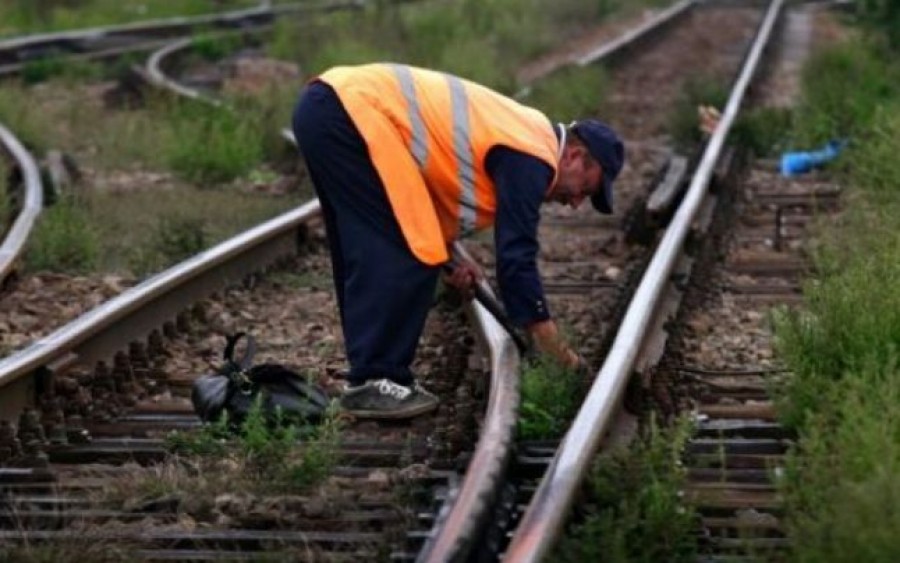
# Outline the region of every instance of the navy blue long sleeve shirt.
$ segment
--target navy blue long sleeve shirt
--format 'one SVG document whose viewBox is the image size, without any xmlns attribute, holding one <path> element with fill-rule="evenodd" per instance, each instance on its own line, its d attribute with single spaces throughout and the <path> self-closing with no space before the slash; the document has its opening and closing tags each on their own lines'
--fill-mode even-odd
<svg viewBox="0 0 900 563">
<path fill-rule="evenodd" d="M 510 319 L 521 327 L 550 318 L 549 312 L 536 262 L 539 245 L 537 236 L 541 205 L 553 178 L 553 169 L 540 159 L 503 146 L 497 146 L 489 152 L 485 163 L 486 169 L 494 183 L 497 196 L 497 206 L 495 218 L 495 251 L 497 267 L 497 275 L 501 296 Z"/>
</svg>

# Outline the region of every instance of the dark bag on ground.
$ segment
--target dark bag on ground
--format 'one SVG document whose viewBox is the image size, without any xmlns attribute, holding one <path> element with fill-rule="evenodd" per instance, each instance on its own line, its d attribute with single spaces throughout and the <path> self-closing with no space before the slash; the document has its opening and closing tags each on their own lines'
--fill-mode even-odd
<svg viewBox="0 0 900 563">
<path fill-rule="evenodd" d="M 280 413 L 281 421 L 287 423 L 317 423 L 322 419 L 329 404 L 329 399 L 321 389 L 307 382 L 303 376 L 279 364 L 262 364 L 252 367 L 252 360 L 256 350 L 256 343 L 252 336 L 243 333 L 227 336 L 227 344 L 223 355 L 225 362 L 216 375 L 204 375 L 194 381 L 191 397 L 194 409 L 201 419 L 208 422 L 219 420 L 223 413 L 227 413 L 228 419 L 232 424 L 240 424 L 246 417 L 254 403 L 259 400 L 262 411 L 270 422 L 277 422 Z M 234 355 L 236 345 L 242 338 L 246 338 L 246 352 L 240 360 L 235 360 Z"/>
</svg>

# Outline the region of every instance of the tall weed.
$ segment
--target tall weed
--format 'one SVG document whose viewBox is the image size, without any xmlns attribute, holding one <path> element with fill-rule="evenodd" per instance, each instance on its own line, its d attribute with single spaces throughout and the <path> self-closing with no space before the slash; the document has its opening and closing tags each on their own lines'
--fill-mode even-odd
<svg viewBox="0 0 900 563">
<path fill-rule="evenodd" d="M 697 108 L 701 105 L 711 105 L 715 107 L 724 107 L 727 97 L 727 90 L 716 80 L 712 80 L 702 76 L 690 78 L 685 81 L 669 116 L 669 130 L 675 146 L 681 150 L 688 153 L 705 139 L 698 126 L 697 119 Z"/>
<path fill-rule="evenodd" d="M 227 181 L 248 173 L 259 161 L 262 155 L 261 139 L 263 135 L 258 123 L 245 113 L 237 114 L 217 108 L 194 103 L 182 103 L 177 105 L 170 117 L 174 133 L 171 144 L 166 147 L 166 155 L 171 168 L 187 179 L 201 184 Z"/>
<path fill-rule="evenodd" d="M 900 500 L 900 411 L 896 407 L 900 399 L 900 372 L 894 359 L 887 362 L 873 361 L 856 371 L 849 371 L 820 397 L 819 414 L 810 418 L 801 437 L 800 446 L 791 457 L 783 485 L 788 511 L 788 525 L 793 544 L 793 562 L 893 562 L 900 551 L 900 511 L 895 510 Z"/>
<path fill-rule="evenodd" d="M 25 145 L 32 151 L 37 152 L 49 145 L 51 123 L 45 119 L 37 112 L 25 110 L 33 103 L 27 90 L 19 85 L 9 84 L 4 84 L 0 91 L 0 123 L 9 130 Z"/>
<path fill-rule="evenodd" d="M 542 439 L 559 437 L 563 435 L 581 403 L 584 381 L 582 376 L 575 371 L 566 367 L 551 357 L 541 356 L 525 367 L 522 373 L 522 404 L 519 425 L 519 437 L 523 439 Z"/>
<path fill-rule="evenodd" d="M 638 562 L 652 563 L 657 561 L 678 562 L 697 561 L 697 552 L 694 511 L 684 501 L 681 492 L 686 475 L 680 460 L 683 449 L 692 432 L 690 421 L 684 418 L 671 428 L 661 429 L 652 418 L 641 436 L 632 446 L 598 456 L 588 482 L 583 519 L 572 527 L 561 542 L 556 560 L 563 562 L 602 561 L 615 563 Z"/>
<path fill-rule="evenodd" d="M 539 108 L 554 119 L 566 122 L 579 119 L 587 115 L 595 115 L 602 107 L 603 101 L 606 97 L 609 82 L 607 73 L 600 69 L 592 68 L 571 67 L 560 71 L 537 84 L 529 96 L 527 103 Z"/>
<path fill-rule="evenodd" d="M 64 198 L 55 205 L 43 212 L 34 231 L 29 239 L 25 260 L 27 269 L 31 271 L 48 271 L 74 273 L 85 273 L 93 270 L 99 258 L 99 244 L 97 232 L 92 224 L 84 207 L 70 198 Z"/>
<path fill-rule="evenodd" d="M 859 0 L 855 5 L 857 13 L 861 21 L 884 34 L 890 46 L 896 51 L 900 51 L 900 0 Z"/>
<path fill-rule="evenodd" d="M 336 64 L 354 64 L 387 60 L 435 68 L 475 80 L 495 89 L 510 93 L 517 89 L 515 75 L 520 66 L 530 59 L 602 20 L 614 11 L 622 11 L 660 3 L 646 0 L 627 4 L 623 2 L 581 2 L 577 0 L 464 0 L 457 2 L 423 2 L 393 6 L 383 2 L 375 2 L 362 12 L 337 14 L 310 22 L 278 22 L 269 53 L 282 58 L 298 61 L 307 74 L 317 74 Z M 305 48 L 310 43 L 318 45 L 316 49 Z"/>
<path fill-rule="evenodd" d="M 890 100 L 896 99 L 900 90 L 900 68 L 890 62 L 890 58 L 873 43 L 864 39 L 856 39 L 816 55 L 804 68 L 802 100 L 796 113 L 798 140 L 801 146 L 815 145 L 834 138 L 853 138 L 864 134 L 872 124 L 881 106 Z"/>
<path fill-rule="evenodd" d="M 166 440 L 174 453 L 198 458 L 198 463 L 216 465 L 220 459 L 232 459 L 235 463 L 230 467 L 239 471 L 240 475 L 225 475 L 225 479 L 204 481 L 204 488 L 211 488 L 213 492 L 226 492 L 240 485 L 243 491 L 296 493 L 315 485 L 327 477 L 337 461 L 337 445 L 341 429 L 336 405 L 332 406 L 319 426 L 291 423 L 277 414 L 274 421 L 267 417 L 258 399 L 251 408 L 247 417 L 235 429 L 226 416 L 194 433 L 173 432 Z"/>
<path fill-rule="evenodd" d="M 817 278 L 805 287 L 806 304 L 803 310 L 781 311 L 774 317 L 778 348 L 794 374 L 782 387 L 779 399 L 783 420 L 799 432 L 798 447 L 792 452 L 782 488 L 788 509 L 786 519 L 792 542 L 792 562 L 894 561 L 900 548 L 897 540 L 900 462 L 900 370 L 897 363 L 900 334 L 900 224 L 900 170 L 896 156 L 900 150 L 900 87 L 896 84 L 900 66 L 889 52 L 869 41 L 853 41 L 818 56 L 805 71 L 803 103 L 796 113 L 797 138 L 818 142 L 836 136 L 849 137 L 852 144 L 840 160 L 840 178 L 847 192 L 842 199 L 848 206 L 840 220 L 828 222 L 815 255 Z"/>
</svg>

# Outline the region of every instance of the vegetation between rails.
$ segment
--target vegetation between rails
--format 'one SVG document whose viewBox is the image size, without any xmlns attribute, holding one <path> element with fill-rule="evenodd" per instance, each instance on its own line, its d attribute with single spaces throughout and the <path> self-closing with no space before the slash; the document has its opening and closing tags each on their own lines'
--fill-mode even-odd
<svg viewBox="0 0 900 563">
<path fill-rule="evenodd" d="M 798 148 L 814 148 L 833 138 L 849 139 L 850 145 L 831 169 L 844 188 L 845 210 L 840 219 L 823 226 L 814 256 L 818 277 L 805 288 L 805 305 L 801 310 L 779 312 L 775 319 L 779 350 L 793 373 L 778 391 L 782 421 L 796 429 L 800 437 L 781 485 L 786 499 L 793 562 L 894 561 L 900 550 L 897 483 L 900 476 L 900 371 L 897 360 L 900 337 L 900 216 L 900 74 L 896 47 L 877 33 L 869 38 L 853 39 L 813 59 L 805 71 L 803 102 L 790 116 L 789 140 Z"/>
<path fill-rule="evenodd" d="M 519 438 L 527 440 L 558 438 L 564 434 L 580 406 L 586 382 L 584 375 L 566 367 L 551 357 L 545 355 L 537 358 L 526 366 L 522 371 L 521 410 L 519 417 Z"/>
<path fill-rule="evenodd" d="M 211 519 L 218 495 L 239 494 L 249 496 L 251 501 L 270 495 L 288 494 L 297 495 L 308 494 L 330 474 L 337 460 L 337 446 L 340 430 L 336 407 L 329 410 L 323 422 L 315 426 L 308 424 L 290 424 L 280 417 L 270 421 L 257 401 L 245 420 L 235 429 L 224 416 L 219 422 L 207 425 L 197 432 L 174 432 L 166 439 L 173 455 L 168 462 L 151 467 L 137 477 L 129 476 L 112 482 L 103 494 L 103 500 L 117 502 L 130 506 L 153 501 L 162 497 L 176 497 L 179 511 L 206 522 Z"/>
<path fill-rule="evenodd" d="M 692 433 L 692 426 L 686 418 L 664 431 L 651 419 L 642 436 L 632 445 L 598 457 L 587 484 L 583 512 L 577 516 L 558 548 L 556 560 L 563 562 L 602 561 L 616 563 L 634 562 L 651 563 L 659 561 L 676 562 L 697 561 L 697 550 L 694 512 L 681 495 L 685 477 L 685 471 L 680 460 L 684 446 Z"/>
</svg>

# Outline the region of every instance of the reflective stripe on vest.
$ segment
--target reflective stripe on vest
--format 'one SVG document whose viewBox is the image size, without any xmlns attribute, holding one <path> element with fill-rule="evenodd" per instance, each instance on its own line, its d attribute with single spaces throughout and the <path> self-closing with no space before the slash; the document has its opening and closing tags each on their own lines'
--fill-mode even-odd
<svg viewBox="0 0 900 563">
<path fill-rule="evenodd" d="M 471 134 L 468 117 L 468 100 L 464 85 L 460 79 L 451 75 L 445 75 L 451 93 L 453 125 L 452 123 L 454 153 L 459 164 L 458 177 L 461 188 L 459 203 L 459 237 L 463 238 L 473 234 L 476 228 L 477 206 L 475 194 L 474 152 L 471 143 Z M 413 77 L 409 67 L 396 64 L 392 65 L 409 108 L 409 120 L 412 126 L 411 150 L 420 167 L 424 167 L 427 161 L 427 138 L 416 92 Z"/>
<path fill-rule="evenodd" d="M 366 143 L 371 161 L 380 177 L 404 237 L 413 253 L 425 264 L 438 264 L 447 260 L 447 245 L 455 239 L 465 237 L 492 224 L 496 211 L 497 199 L 494 184 L 485 168 L 485 160 L 492 147 L 501 145 L 538 158 L 552 168 L 555 174 L 557 169 L 559 141 L 550 122 L 543 114 L 479 85 L 448 74 L 397 64 L 378 63 L 351 67 L 334 67 L 318 78 L 332 86 Z"/>
</svg>

